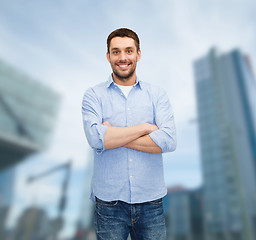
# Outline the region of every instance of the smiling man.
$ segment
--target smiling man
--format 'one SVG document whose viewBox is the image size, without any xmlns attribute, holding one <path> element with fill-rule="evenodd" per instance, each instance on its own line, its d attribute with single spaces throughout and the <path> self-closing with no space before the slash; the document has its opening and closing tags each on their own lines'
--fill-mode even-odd
<svg viewBox="0 0 256 240">
<path fill-rule="evenodd" d="M 166 233 L 162 202 L 162 198 L 167 192 L 164 180 L 162 153 L 174 151 L 176 147 L 176 134 L 172 109 L 167 95 L 162 89 L 139 80 L 136 75 L 136 66 L 141 57 L 140 43 L 137 34 L 130 29 L 123 28 L 113 31 L 107 38 L 107 57 L 112 69 L 112 73 L 108 80 L 89 89 L 85 92 L 82 104 L 82 109 L 84 129 L 89 144 L 94 150 L 94 168 L 91 189 L 91 198 L 95 203 L 95 227 L 97 239 L 104 240 L 126 240 L 130 232 L 132 239 L 162 240 L 166 238 Z"/>
<path fill-rule="evenodd" d="M 136 75 L 135 74 L 137 61 L 140 61 L 141 51 L 135 46 L 133 38 L 125 37 L 116 37 L 112 39 L 111 44 L 112 45 L 111 50 L 108 50 L 107 54 L 107 58 L 111 65 L 113 72 L 115 80 L 120 81 L 122 81 L 118 83 L 124 83 L 128 80 L 133 81 L 133 84 L 135 83 L 134 80 L 136 79 Z M 126 85 L 129 84 L 130 83 L 126 83 Z"/>
</svg>

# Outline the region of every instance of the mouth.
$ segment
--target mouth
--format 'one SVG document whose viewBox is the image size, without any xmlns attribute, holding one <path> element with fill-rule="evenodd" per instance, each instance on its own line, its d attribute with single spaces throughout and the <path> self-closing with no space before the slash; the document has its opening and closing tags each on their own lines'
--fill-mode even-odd
<svg viewBox="0 0 256 240">
<path fill-rule="evenodd" d="M 117 65 L 120 69 L 125 70 L 129 68 L 130 64 L 131 63 L 122 64 L 124 63 L 120 64 L 117 64 Z"/>
</svg>

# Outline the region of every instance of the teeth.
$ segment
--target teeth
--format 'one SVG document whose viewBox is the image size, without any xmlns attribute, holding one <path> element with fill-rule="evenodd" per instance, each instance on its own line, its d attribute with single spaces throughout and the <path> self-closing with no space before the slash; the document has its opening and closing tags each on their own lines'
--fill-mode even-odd
<svg viewBox="0 0 256 240">
<path fill-rule="evenodd" d="M 121 67 L 127 67 L 129 65 L 118 65 Z"/>
</svg>

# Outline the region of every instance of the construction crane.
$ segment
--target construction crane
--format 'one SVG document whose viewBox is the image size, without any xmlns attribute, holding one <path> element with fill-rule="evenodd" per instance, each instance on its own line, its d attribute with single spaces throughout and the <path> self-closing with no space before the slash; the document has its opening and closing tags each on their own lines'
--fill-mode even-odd
<svg viewBox="0 0 256 240">
<path fill-rule="evenodd" d="M 65 175 L 62 184 L 62 189 L 60 199 L 58 205 L 58 216 L 53 223 L 53 231 L 54 239 L 56 239 L 58 233 L 61 229 L 63 225 L 63 217 L 62 215 L 65 209 L 67 201 L 67 189 L 70 176 L 71 166 L 71 161 L 69 161 L 65 163 L 54 167 L 53 168 L 35 176 L 31 176 L 27 179 L 27 183 L 31 183 L 47 176 L 61 170 L 65 170 Z"/>
</svg>

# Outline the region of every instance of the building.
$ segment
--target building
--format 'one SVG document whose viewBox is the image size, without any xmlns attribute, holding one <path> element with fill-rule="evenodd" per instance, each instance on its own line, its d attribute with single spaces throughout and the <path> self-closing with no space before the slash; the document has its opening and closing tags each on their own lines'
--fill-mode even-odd
<svg viewBox="0 0 256 240">
<path fill-rule="evenodd" d="M 78 220 L 77 229 L 76 230 L 74 239 L 78 240 L 96 240 L 96 235 L 94 229 L 94 205 L 90 198 L 91 184 L 91 179 L 93 172 L 93 151 L 90 149 L 87 154 L 87 165 L 85 171 L 84 183 L 83 188 L 83 196 L 81 200 L 81 206 L 80 217 L 79 215 Z"/>
<path fill-rule="evenodd" d="M 40 240 L 49 239 L 50 225 L 51 227 L 50 222 L 48 217 L 45 211 L 42 209 L 35 207 L 29 207 L 24 211 L 18 220 L 18 221 L 14 237 L 14 240 L 21 240 L 36 239 Z"/>
<path fill-rule="evenodd" d="M 13 168 L 10 168 L 0 171 L 0 206 L 7 206 L 12 202 L 13 196 L 13 191 L 15 175 L 15 169 Z"/>
<path fill-rule="evenodd" d="M 52 131 L 54 127 L 60 103 L 60 98 L 59 94 L 11 66 L 0 60 L 0 160 L 0 170 L 13 165 L 21 161 L 27 155 L 44 149 L 48 146 Z"/>
<path fill-rule="evenodd" d="M 167 231 L 167 240 L 204 240 L 203 223 L 203 208 L 202 189 L 191 190 L 178 186 L 168 188 L 167 196 L 165 196 L 163 200 Z"/>
<path fill-rule="evenodd" d="M 15 179 L 15 164 L 20 163 L 27 155 L 46 149 L 49 144 L 52 131 L 55 125 L 57 113 L 60 105 L 60 95 L 52 90 L 1 60 L 0 61 L 0 216 L 0 239 L 4 239 L 5 226 L 9 210 L 11 206 Z"/>
<path fill-rule="evenodd" d="M 204 210 L 204 206 L 203 189 L 201 188 L 197 188 L 199 189 L 190 190 L 190 200 L 189 198 L 190 208 L 191 223 L 190 226 L 191 226 L 192 238 L 194 240 L 205 240 L 204 233 L 203 214 Z"/>
<path fill-rule="evenodd" d="M 0 239 L 5 239 L 6 231 L 6 222 L 10 208 L 10 206 L 13 200 L 13 193 L 15 174 L 15 169 L 13 168 L 7 168 L 9 169 L 5 169 L 0 172 Z"/>
<path fill-rule="evenodd" d="M 225 54 L 218 53 L 215 49 L 211 49 L 207 55 L 195 61 L 194 66 L 199 128 L 203 174 L 204 190 L 204 224 L 207 240 L 255 240 L 256 238 L 256 168 L 256 113 L 256 84 L 248 57 L 244 56 L 238 49 Z"/>
</svg>

